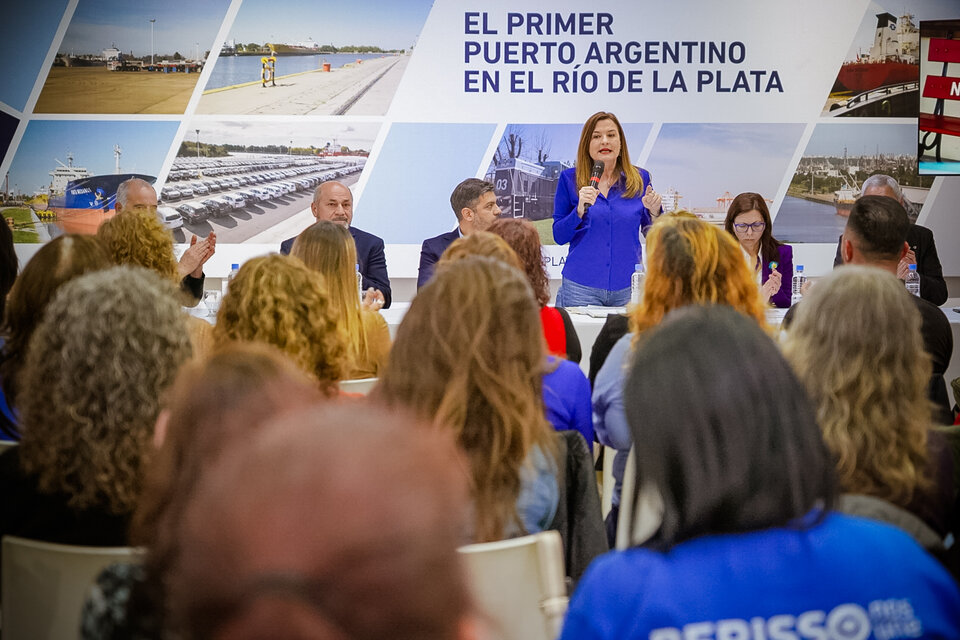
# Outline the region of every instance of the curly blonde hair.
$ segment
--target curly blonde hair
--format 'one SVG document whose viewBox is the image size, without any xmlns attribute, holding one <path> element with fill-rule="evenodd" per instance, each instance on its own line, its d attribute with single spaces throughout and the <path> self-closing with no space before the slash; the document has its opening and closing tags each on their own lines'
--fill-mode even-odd
<svg viewBox="0 0 960 640">
<path fill-rule="evenodd" d="M 302 369 L 315 377 L 324 393 L 332 396 L 338 392 L 337 382 L 342 378 L 346 363 L 346 336 L 339 326 L 323 276 L 309 268 L 299 258 L 272 254 L 248 260 L 240 267 L 221 303 L 214 332 L 215 345 L 222 345 L 230 341 L 262 342 L 276 346 L 296 362 Z"/>
<path fill-rule="evenodd" d="M 906 508 L 916 491 L 926 487 L 927 431 L 931 425 L 931 406 L 926 393 L 932 364 L 925 350 L 921 332 L 922 317 L 903 285 L 894 275 L 872 267 L 847 265 L 817 283 L 805 297 L 786 336 L 784 351 L 817 407 L 817 418 L 826 443 L 836 457 L 838 478 L 844 491 L 872 495 Z"/>
<path fill-rule="evenodd" d="M 452 430 L 470 462 L 471 491 L 475 507 L 475 536 L 478 541 L 501 540 L 509 525 L 520 524 L 515 504 L 521 487 L 520 470 L 532 448 L 536 445 L 554 453 L 552 430 L 546 420 L 541 390 L 545 354 L 537 304 L 523 273 L 494 258 L 474 256 L 443 264 L 429 284 L 419 290 L 399 328 L 390 361 L 374 393 L 389 405 L 406 407 L 441 428 Z"/>
<path fill-rule="evenodd" d="M 45 317 L 31 339 L 23 372 L 24 388 L 33 391 L 21 397 L 23 436 L 19 452 L 23 471 L 37 475 L 41 492 L 67 494 L 69 506 L 76 509 L 99 507 L 115 515 L 131 512 L 142 490 L 144 461 L 160 406 L 160 396 L 172 382 L 180 365 L 190 357 L 190 344 L 172 284 L 141 268 L 117 267 L 79 277 L 63 285 L 48 306 Z"/>
<path fill-rule="evenodd" d="M 630 323 L 635 345 L 644 331 L 659 324 L 667 313 L 676 308 L 693 304 L 725 304 L 752 318 L 762 327 L 766 327 L 764 306 L 758 287 L 743 258 L 738 242 L 720 228 L 696 218 L 683 210 L 660 216 L 648 234 L 646 243 L 647 255 L 645 286 L 642 302 L 631 313 Z"/>
<path fill-rule="evenodd" d="M 333 309 L 337 315 L 338 325 L 346 335 L 351 368 L 369 359 L 369 346 L 364 328 L 356 278 L 357 253 L 354 241 L 349 231 L 342 225 L 327 221 L 319 221 L 306 229 L 296 239 L 290 254 L 302 260 L 308 267 L 317 271 L 323 276 L 329 292 Z"/>
<path fill-rule="evenodd" d="M 171 280 L 178 281 L 177 262 L 174 254 L 172 235 L 162 224 L 153 213 L 141 211 L 131 210 L 119 213 L 101 224 L 96 234 L 102 241 L 117 264 L 140 266 L 151 270 Z"/>
</svg>

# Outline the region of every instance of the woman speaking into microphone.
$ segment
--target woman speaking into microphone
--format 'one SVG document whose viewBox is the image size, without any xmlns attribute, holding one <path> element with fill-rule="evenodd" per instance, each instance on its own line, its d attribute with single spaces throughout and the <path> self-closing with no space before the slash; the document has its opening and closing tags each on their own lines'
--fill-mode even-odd
<svg viewBox="0 0 960 640">
<path fill-rule="evenodd" d="M 556 303 L 557 307 L 574 307 L 590 305 L 625 306 L 630 300 L 630 277 L 641 257 L 639 234 L 661 211 L 661 197 L 652 189 L 650 173 L 631 164 L 622 128 L 614 113 L 598 112 L 590 117 L 583 126 L 578 147 L 576 166 L 562 172 L 558 182 L 553 215 L 553 233 L 557 244 L 570 244 Z"/>
</svg>

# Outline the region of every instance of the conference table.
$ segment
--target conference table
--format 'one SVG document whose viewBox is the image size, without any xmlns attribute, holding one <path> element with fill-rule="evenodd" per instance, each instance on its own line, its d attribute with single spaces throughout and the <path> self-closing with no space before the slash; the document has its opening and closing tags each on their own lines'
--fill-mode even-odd
<svg viewBox="0 0 960 640">
<path fill-rule="evenodd" d="M 588 373 L 591 349 L 609 314 L 624 312 L 624 308 L 586 307 L 567 309 L 579 337 L 583 355 L 580 365 L 585 374 Z M 949 321 L 952 329 L 954 346 L 953 354 L 945 376 L 948 386 L 951 380 L 960 376 L 960 298 L 950 298 L 941 308 Z M 391 337 L 395 337 L 397 329 L 410 303 L 394 302 L 390 309 L 380 310 L 390 327 Z M 787 309 L 768 309 L 767 314 L 767 322 L 774 327 L 779 327 Z"/>
</svg>

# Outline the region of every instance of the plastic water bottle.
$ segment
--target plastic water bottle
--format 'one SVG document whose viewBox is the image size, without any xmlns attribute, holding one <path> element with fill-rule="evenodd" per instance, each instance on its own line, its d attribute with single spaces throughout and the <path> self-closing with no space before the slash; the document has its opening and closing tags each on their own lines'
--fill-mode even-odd
<svg viewBox="0 0 960 640">
<path fill-rule="evenodd" d="M 635 270 L 631 276 L 631 304 L 639 304 L 643 297 L 645 274 L 644 268 L 642 263 L 637 263 L 635 266 Z"/>
<path fill-rule="evenodd" d="M 916 263 L 908 265 L 909 270 L 905 282 L 907 291 L 915 296 L 920 296 L 920 277 L 916 270 Z"/>
<path fill-rule="evenodd" d="M 364 293 L 363 289 L 362 280 L 362 275 L 360 271 L 360 266 L 358 262 L 355 266 L 356 268 L 356 276 L 357 288 L 359 296 L 360 301 L 362 302 Z"/>
<path fill-rule="evenodd" d="M 802 288 L 806 280 L 804 273 L 804 266 L 797 264 L 794 273 L 792 280 L 792 288 L 791 305 L 795 304 L 801 300 L 802 296 Z"/>
<path fill-rule="evenodd" d="M 231 269 L 226 279 L 223 280 L 222 285 L 222 295 L 225 296 L 227 294 L 230 281 L 236 276 L 239 270 L 239 263 L 231 263 Z"/>
</svg>

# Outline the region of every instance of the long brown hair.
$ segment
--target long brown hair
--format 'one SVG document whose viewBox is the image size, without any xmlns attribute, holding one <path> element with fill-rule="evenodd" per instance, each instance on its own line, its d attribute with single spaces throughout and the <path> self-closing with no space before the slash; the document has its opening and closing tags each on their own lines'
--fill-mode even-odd
<svg viewBox="0 0 960 640">
<path fill-rule="evenodd" d="M 5 313 L 4 330 L 6 341 L 3 347 L 0 368 L 3 390 L 9 404 L 13 407 L 18 387 L 18 376 L 26 357 L 27 346 L 36 327 L 42 319 L 47 305 L 61 285 L 85 273 L 110 267 L 113 263 L 104 245 L 95 236 L 70 234 L 58 237 L 43 245 L 29 261 L 15 282 L 9 294 Z"/>
<path fill-rule="evenodd" d="M 310 378 L 274 346 L 255 343 L 231 343 L 205 360 L 191 362 L 181 370 L 169 392 L 163 421 L 167 428 L 161 446 L 147 470 L 145 488 L 131 522 L 131 542 L 148 549 L 145 561 L 147 580 L 145 593 L 135 593 L 131 601 L 138 614 L 160 613 L 165 598 L 160 580 L 176 553 L 177 530 L 186 504 L 194 492 L 204 469 L 213 464 L 227 447 L 250 438 L 267 422 L 281 414 L 315 403 L 321 396 Z"/>
<path fill-rule="evenodd" d="M 500 540 L 509 526 L 520 523 L 516 510 L 521 468 L 534 445 L 553 453 L 552 432 L 545 417 L 541 388 L 545 352 L 537 304 L 523 274 L 495 258 L 473 256 L 443 265 L 429 284 L 418 292 L 397 333 L 390 362 L 374 393 L 391 406 L 404 406 L 441 428 L 452 430 L 469 460 L 475 509 L 475 536 L 478 541 Z"/>
<path fill-rule="evenodd" d="M 818 421 L 826 444 L 835 455 L 840 486 L 847 492 L 868 494 L 907 508 L 917 490 L 927 489 L 927 431 L 931 425 L 931 406 L 926 392 L 932 363 L 924 348 L 921 330 L 922 316 L 899 280 L 875 267 L 847 265 L 816 284 L 801 304 L 786 336 L 784 351 L 816 405 Z"/>
<path fill-rule="evenodd" d="M 598 122 L 607 119 L 613 121 L 617 129 L 620 140 L 620 154 L 617 159 L 616 170 L 625 177 L 624 196 L 630 198 L 638 196 L 642 188 L 642 180 L 639 172 L 631 163 L 623 129 L 618 119 L 613 113 L 605 112 L 598 112 L 589 117 L 583 127 L 578 147 L 576 169 L 577 189 L 589 184 L 590 176 L 594 162 L 589 153 L 589 148 L 593 132 Z"/>
<path fill-rule="evenodd" d="M 772 235 L 772 222 L 768 207 L 764 199 L 760 194 L 752 192 L 744 192 L 735 197 L 728 208 L 724 224 L 725 230 L 737 239 L 733 226 L 735 218 L 744 213 L 755 210 L 761 214 L 765 226 L 760 238 L 760 257 L 764 265 L 772 261 L 779 261 L 779 254 L 778 247 L 783 244 L 775 239 Z"/>
<path fill-rule="evenodd" d="M 487 231 L 503 238 L 516 254 L 539 303 L 541 307 L 545 306 L 550 300 L 549 281 L 544 265 L 540 239 L 536 228 L 526 220 L 509 218 L 501 218 L 493 222 Z"/>
</svg>

